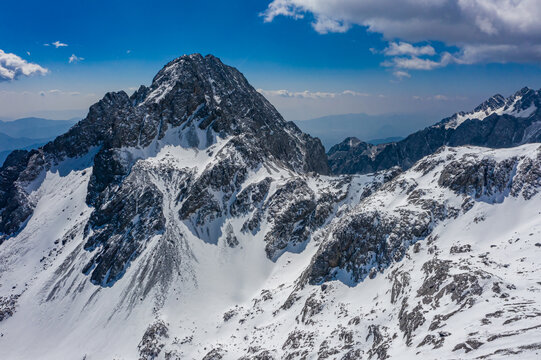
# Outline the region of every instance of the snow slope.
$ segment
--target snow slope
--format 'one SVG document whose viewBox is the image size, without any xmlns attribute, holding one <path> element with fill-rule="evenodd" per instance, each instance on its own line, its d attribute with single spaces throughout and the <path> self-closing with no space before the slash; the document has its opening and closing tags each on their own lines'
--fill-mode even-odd
<svg viewBox="0 0 541 360">
<path fill-rule="evenodd" d="M 0 170 L 0 359 L 166 359 L 279 359 L 494 358 L 516 355 L 526 359 L 539 357 L 541 328 L 539 256 L 541 251 L 541 148 L 539 143 L 497 150 L 475 147 L 438 147 L 420 151 L 404 173 L 397 167 L 371 174 L 330 176 L 322 144 L 283 119 L 267 100 L 246 82 L 242 74 L 214 57 L 193 54 L 171 61 L 157 74 L 149 88 L 143 86 L 130 97 L 124 92 L 110 93 L 90 108 L 89 115 L 66 133 L 38 150 L 13 152 Z M 526 89 L 513 108 L 527 110 L 528 101 L 539 96 Z M 508 138 L 505 120 L 497 133 L 488 132 L 487 139 Z M 496 108 L 504 99 L 494 98 L 486 107 Z M 525 133 L 537 133 L 530 126 Z"/>
<path fill-rule="evenodd" d="M 6 298 L 15 298 L 12 316 L 6 316 L 0 323 L 0 359 L 144 359 L 333 358 L 439 358 L 473 359 L 482 356 L 495 359 L 517 354 L 523 359 L 538 359 L 541 346 L 541 277 L 539 263 L 541 252 L 541 196 L 537 193 L 540 180 L 520 171 L 521 165 L 531 160 L 534 169 L 540 170 L 541 149 L 537 143 L 511 149 L 493 150 L 471 147 L 444 149 L 381 186 L 383 174 L 342 177 L 297 174 L 278 166 L 263 166 L 249 173 L 241 188 L 245 190 L 269 177 L 272 182 L 263 200 L 252 204 L 249 211 L 212 220 L 201 228 L 219 235 L 216 242 L 208 241 L 211 237 L 195 233 L 191 221 L 178 219 L 177 185 L 184 173 L 196 173 L 216 159 L 203 154 L 200 150 L 169 145 L 139 159 L 134 166 L 162 192 L 166 231 L 149 239 L 142 253 L 128 267 L 124 276 L 111 287 L 94 286 L 82 270 L 93 253 L 85 250 L 84 228 L 92 210 L 85 202 L 87 187 L 92 171 L 91 157 L 67 160 L 45 174 L 42 183 L 31 192 L 36 211 L 21 232 L 1 245 L 0 254 L 0 310 L 7 314 Z M 388 263 L 372 264 L 377 270 L 357 281 L 347 267 L 334 267 L 323 284 L 307 280 L 316 259 L 339 232 L 349 226 L 348 220 L 373 210 L 391 217 L 406 209 L 414 215 L 424 213 L 422 198 L 441 202 L 457 213 L 430 222 L 430 230 L 425 236 L 408 239 L 403 258 Z M 297 179 L 301 190 L 287 200 L 293 203 L 312 191 L 316 201 L 331 192 L 330 211 L 323 221 L 311 226 L 308 239 L 281 248 L 274 262 L 267 255 L 270 234 L 276 229 L 275 221 L 288 205 L 281 201 L 278 209 L 271 207 L 273 197 Z M 486 161 L 513 162 L 511 177 L 502 191 L 492 191 L 485 182 L 478 197 L 473 186 L 465 194 L 437 181 L 455 162 L 465 163 L 466 159 L 476 164 Z M 255 231 L 242 231 L 243 225 L 255 215 L 261 220 Z M 206 153 L 216 153 L 228 140 L 212 145 Z"/>
</svg>

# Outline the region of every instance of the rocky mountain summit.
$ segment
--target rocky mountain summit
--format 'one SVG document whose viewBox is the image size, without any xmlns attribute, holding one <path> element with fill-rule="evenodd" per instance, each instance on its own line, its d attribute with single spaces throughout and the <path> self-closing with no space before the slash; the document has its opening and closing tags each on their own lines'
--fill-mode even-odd
<svg viewBox="0 0 541 360">
<path fill-rule="evenodd" d="M 64 134 L 37 150 L 12 152 L 0 172 L 0 359 L 138 359 L 143 360 L 208 359 L 374 359 L 423 357 L 468 359 L 479 358 L 495 359 L 511 355 L 535 359 L 541 350 L 541 288 L 538 261 L 541 251 L 541 146 L 535 143 L 495 150 L 472 146 L 439 148 L 410 166 L 390 166 L 371 174 L 331 175 L 322 144 L 283 119 L 269 102 L 249 85 L 241 73 L 212 56 L 194 55 L 180 57 L 163 67 L 148 88 L 143 86 L 130 97 L 125 92 L 109 93 L 90 109 L 88 116 Z M 383 153 L 350 138 L 339 152 L 355 147 L 372 156 Z M 479 111 L 515 111 L 497 98 Z M 457 131 L 473 120 L 466 120 L 454 129 L 450 121 L 434 126 L 439 131 Z M 484 123 L 491 117 L 524 119 L 504 113 L 476 121 Z"/>
<path fill-rule="evenodd" d="M 423 157 L 433 153 L 442 146 L 459 146 L 468 145 L 483 146 L 493 148 L 506 148 L 528 143 L 541 142 L 541 91 L 524 88 L 508 98 L 498 94 L 484 102 L 470 112 L 461 112 L 443 120 L 436 124 L 414 133 L 400 141 L 386 144 L 372 145 L 356 139 L 349 138 L 331 148 L 328 153 L 330 170 L 335 174 L 369 173 L 386 169 L 395 166 L 399 166 L 403 169 L 407 169 Z"/>
<path fill-rule="evenodd" d="M 210 165 L 200 174 L 184 173 L 185 187 L 178 196 L 186 199 L 180 211 L 181 218 L 187 219 L 203 206 L 206 210 L 204 215 L 198 214 L 197 223 L 205 222 L 204 217 L 219 217 L 223 211 L 220 198 L 216 199 L 208 190 L 222 191 L 230 196 L 239 189 L 248 172 L 266 162 L 296 172 L 328 173 L 324 150 L 319 141 L 303 133 L 292 123 L 285 121 L 269 102 L 250 85 L 239 71 L 223 64 L 216 57 L 196 55 L 180 57 L 166 65 L 155 77 L 150 87 L 141 86 L 130 98 L 125 92 L 109 93 L 90 109 L 88 116 L 63 135 L 36 151 L 14 153 L 7 160 L 0 173 L 3 184 L 0 190 L 0 232 L 4 239 L 17 233 L 31 215 L 35 204 L 29 198 L 29 188 L 33 190 L 44 173 L 67 158 L 81 157 L 93 151 L 93 171 L 88 188 L 87 204 L 95 208 L 85 230 L 89 236 L 85 247 L 90 250 L 100 247 L 100 251 L 85 271 L 92 271 L 92 281 L 106 285 L 116 280 L 123 272 L 130 259 L 136 256 L 143 240 L 164 231 L 165 221 L 160 206 L 162 196 L 155 186 L 148 185 L 141 203 L 131 208 L 125 206 L 125 201 L 136 201 L 132 181 L 144 180 L 146 176 L 137 161 L 156 153 L 166 145 L 179 145 L 197 149 L 203 152 L 215 145 L 216 151 L 212 156 L 220 161 Z M 143 209 L 147 210 L 146 216 L 131 233 L 126 233 L 126 227 Z M 222 146 L 216 146 L 223 139 L 228 139 Z"/>
</svg>

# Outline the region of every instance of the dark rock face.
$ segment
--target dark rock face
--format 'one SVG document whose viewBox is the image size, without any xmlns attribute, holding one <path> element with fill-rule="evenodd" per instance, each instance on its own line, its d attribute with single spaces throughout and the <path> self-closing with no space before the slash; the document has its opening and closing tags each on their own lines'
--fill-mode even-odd
<svg viewBox="0 0 541 360">
<path fill-rule="evenodd" d="M 16 311 L 17 303 L 19 296 L 20 295 L 11 295 L 3 297 L 5 296 L 0 297 L 0 322 L 12 316 Z"/>
<path fill-rule="evenodd" d="M 67 132 L 41 148 L 30 152 L 18 151 L 10 155 L 0 170 L 0 234 L 2 241 L 18 232 L 32 214 L 34 205 L 28 199 L 28 187 L 48 170 L 65 159 L 78 157 L 95 152 L 92 175 L 88 187 L 87 204 L 95 208 L 86 227 L 86 249 L 97 251 L 85 269 L 94 283 L 108 286 L 121 276 L 131 261 L 138 256 L 148 240 L 164 231 L 165 223 L 162 206 L 163 194 L 148 179 L 148 171 L 137 161 L 145 157 L 144 153 L 156 153 L 163 142 L 204 150 L 221 139 L 228 142 L 215 154 L 208 154 L 215 159 L 201 175 L 185 174 L 184 183 L 180 186 L 178 202 L 183 202 L 178 217 L 197 226 L 206 225 L 229 211 L 229 200 L 235 198 L 249 170 L 268 163 L 299 173 L 314 172 L 324 174 L 329 173 L 326 155 L 320 141 L 302 133 L 292 122 L 286 122 L 271 104 L 251 86 L 240 72 L 210 55 L 205 57 L 196 54 L 181 57 L 166 65 L 155 77 L 150 87 L 141 86 L 131 97 L 124 92 L 109 93 L 91 107 L 87 116 Z M 248 205 L 239 200 L 232 208 L 232 212 L 243 212 Z M 252 200 L 256 200 L 268 191 L 263 184 L 259 194 L 252 194 Z M 236 239 L 230 233 L 230 245 L 235 247 Z M 215 192 L 224 193 L 223 198 L 214 197 Z"/>
<path fill-rule="evenodd" d="M 471 145 L 495 148 L 505 148 L 517 146 L 526 143 L 541 142 L 541 92 L 525 88 L 505 100 L 501 95 L 496 95 L 480 105 L 470 113 L 459 113 L 443 120 L 437 124 L 412 134 L 400 141 L 386 144 L 376 145 L 368 144 L 353 138 L 349 138 L 331 148 L 328 153 L 330 170 L 335 174 L 369 173 L 386 169 L 395 166 L 399 166 L 403 169 L 408 169 L 417 161 L 424 157 L 433 153 L 442 146 L 456 146 Z M 535 106 L 535 111 L 530 114 L 526 110 Z M 463 122 L 457 123 L 458 117 L 467 119 Z"/>
<path fill-rule="evenodd" d="M 458 193 L 471 196 L 475 198 L 480 198 L 483 196 L 491 197 L 496 194 L 502 194 L 512 179 L 513 172 L 517 161 L 513 158 L 507 159 L 499 163 L 491 159 L 484 159 L 476 161 L 476 159 L 463 159 L 450 163 L 441 173 L 438 182 L 440 186 L 447 187 Z"/>
<path fill-rule="evenodd" d="M 269 258 L 275 259 L 281 250 L 289 245 L 294 246 L 304 242 L 308 237 L 310 233 L 310 218 L 316 207 L 315 194 L 302 179 L 294 179 L 275 192 L 267 205 L 268 209 L 268 220 L 273 223 L 272 230 L 264 237 L 267 244 L 266 251 Z"/>
<path fill-rule="evenodd" d="M 0 244 L 4 241 L 6 236 L 2 234 L 14 234 L 18 232 L 21 226 L 33 212 L 34 206 L 28 199 L 28 195 L 25 189 L 29 184 L 39 176 L 44 162 L 43 152 L 39 150 L 26 151 L 22 150 L 17 150 L 10 154 L 0 169 Z"/>
<path fill-rule="evenodd" d="M 222 349 L 218 348 L 214 349 L 213 349 L 204 356 L 202 360 L 219 360 L 223 358 L 224 352 Z"/>
<path fill-rule="evenodd" d="M 163 199 L 162 194 L 148 178 L 148 173 L 140 170 L 137 163 L 129 175 L 104 205 L 99 206 L 92 214 L 86 226 L 87 240 L 85 246 L 86 250 L 98 249 L 92 259 L 86 266 L 84 271 L 91 274 L 91 281 L 102 286 L 110 286 L 121 277 L 132 259 L 136 258 L 145 247 L 145 243 L 155 235 L 162 233 L 165 229 L 165 220 L 162 207 Z"/>
<path fill-rule="evenodd" d="M 140 355 L 139 360 L 149 360 L 156 359 L 162 350 L 165 345 L 164 345 L 163 341 L 169 337 L 169 330 L 166 324 L 163 321 L 159 320 L 149 326 L 145 332 L 138 346 L 139 354 Z"/>
<path fill-rule="evenodd" d="M 465 156 L 448 164 L 439 175 L 438 184 L 443 187 L 449 188 L 459 194 L 491 202 L 500 202 L 508 194 L 515 197 L 522 195 L 527 201 L 536 194 L 541 186 L 541 146 L 537 151 L 536 159 L 528 158 L 522 159 L 513 157 L 498 162 L 492 159 L 479 159 L 469 156 Z"/>
<path fill-rule="evenodd" d="M 257 183 L 251 184 L 239 193 L 237 195 L 234 202 L 231 206 L 231 214 L 234 216 L 244 215 L 251 211 L 255 210 L 255 206 L 260 205 L 266 197 L 271 185 L 272 181 L 271 177 L 268 177 Z"/>
<path fill-rule="evenodd" d="M 318 194 L 309 186 L 306 177 L 295 177 L 278 187 L 271 195 L 267 195 L 265 201 L 260 205 L 259 201 L 262 197 L 258 190 L 262 188 L 267 188 L 267 179 L 254 185 L 252 189 L 247 188 L 246 191 L 255 191 L 251 196 L 256 200 L 250 208 L 252 215 L 243 226 L 243 231 L 255 232 L 264 218 L 269 228 L 264 237 L 266 244 L 265 249 L 268 259 L 275 260 L 285 251 L 302 251 L 307 241 L 314 232 L 324 226 L 330 219 L 341 201 L 345 199 L 351 185 L 351 178 L 337 178 L 324 188 L 318 190 Z M 396 175 L 394 171 L 390 170 L 383 173 L 368 183 L 360 198 L 367 197 Z M 344 182 L 349 184 L 344 187 Z"/>
<path fill-rule="evenodd" d="M 528 158 L 523 160 L 517 167 L 517 176 L 513 180 L 511 187 L 511 195 L 516 197 L 522 195 L 524 199 L 529 200 L 539 192 L 541 188 L 541 146 L 537 152 L 537 157 L 534 159 Z"/>
<path fill-rule="evenodd" d="M 421 238 L 425 237 L 430 233 L 432 224 L 432 213 L 428 211 L 419 212 L 404 210 L 397 216 L 392 216 L 374 211 L 366 211 L 348 217 L 341 222 L 339 227 L 333 230 L 333 241 L 326 244 L 319 249 L 306 276 L 310 284 L 318 284 L 339 277 L 338 270 L 342 270 L 349 273 L 353 282 L 363 281 L 368 276 L 372 276 L 373 271 L 383 270 L 393 262 L 401 260 L 410 244 Z M 445 209 L 438 209 L 438 213 L 443 213 Z M 437 204 L 427 204 L 429 208 Z"/>
<path fill-rule="evenodd" d="M 374 145 L 361 141 L 354 137 L 349 137 L 342 142 L 330 148 L 327 154 L 328 155 L 330 171 L 334 174 L 346 174 L 365 173 L 376 172 L 373 167 L 374 155 L 389 144 Z M 362 172 L 358 171 L 363 168 Z"/>
</svg>

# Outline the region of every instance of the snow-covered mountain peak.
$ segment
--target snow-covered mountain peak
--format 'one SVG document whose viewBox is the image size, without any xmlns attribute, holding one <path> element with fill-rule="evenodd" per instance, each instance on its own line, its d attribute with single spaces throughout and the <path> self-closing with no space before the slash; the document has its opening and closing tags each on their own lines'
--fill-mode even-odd
<svg viewBox="0 0 541 360">
<path fill-rule="evenodd" d="M 141 103 L 159 103 L 167 96 L 183 90 L 190 90 L 195 93 L 199 92 L 203 92 L 209 97 L 206 102 L 213 102 L 218 106 L 224 100 L 228 100 L 232 92 L 242 92 L 244 97 L 248 95 L 254 96 L 253 92 L 254 90 L 238 70 L 223 64 L 220 59 L 210 55 L 204 57 L 199 54 L 191 54 L 182 56 L 170 62 L 161 69 L 154 78 L 150 87 L 143 89 L 145 95 Z M 141 101 L 141 93 L 136 93 L 135 98 Z"/>
<path fill-rule="evenodd" d="M 443 120 L 435 126 L 443 126 L 447 129 L 455 129 L 467 120 L 482 120 L 494 114 L 499 115 L 510 115 L 512 116 L 526 118 L 535 113 L 540 106 L 540 101 L 541 93 L 538 91 L 525 87 L 509 97 L 505 99 L 502 95 L 497 94 L 488 99 L 470 112 L 459 112 L 450 117 Z"/>
<path fill-rule="evenodd" d="M 88 116 L 63 135 L 38 150 L 12 155 L 0 171 L 3 182 L 0 189 L 0 237 L 5 240 L 23 230 L 37 203 L 32 194 L 56 164 L 92 154 L 92 175 L 89 180 L 86 203 L 94 209 L 85 226 L 85 249 L 94 254 L 84 271 L 96 285 L 110 286 L 122 277 L 130 263 L 144 250 L 150 238 L 163 234 L 167 220 L 166 210 L 163 206 L 164 189 L 149 181 L 161 167 L 150 166 L 148 160 L 167 154 L 185 159 L 208 157 L 206 161 L 177 164 L 169 169 L 183 184 L 176 194 L 177 217 L 193 224 L 193 230 L 206 240 L 216 242 L 221 233 L 219 219 L 228 211 L 230 199 L 235 197 L 253 172 L 262 167 L 301 175 L 310 172 L 326 174 L 329 170 L 321 141 L 301 132 L 293 123 L 285 122 L 273 106 L 251 86 L 239 71 L 222 63 L 215 57 L 195 54 L 174 60 L 160 71 L 149 88 L 142 87 L 130 97 L 123 91 L 108 93 L 89 109 Z M 131 222 L 135 228 L 127 232 L 126 228 Z M 125 206 L 132 200 L 135 206 Z M 206 234 L 200 233 L 204 224 Z M 207 156 L 198 156 L 203 151 Z"/>
</svg>

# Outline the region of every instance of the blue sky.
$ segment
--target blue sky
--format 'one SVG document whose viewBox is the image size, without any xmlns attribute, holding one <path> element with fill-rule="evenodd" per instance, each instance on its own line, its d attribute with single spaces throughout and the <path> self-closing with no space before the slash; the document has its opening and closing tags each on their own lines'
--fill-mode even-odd
<svg viewBox="0 0 541 360">
<path fill-rule="evenodd" d="M 400 10 L 395 10 L 404 0 L 336 0 L 330 5 L 322 0 L 180 1 L 95 1 L 41 1 L 9 2 L 3 5 L 3 16 L 0 22 L 0 49 L 21 59 L 24 65 L 35 64 L 44 69 L 0 80 L 0 118 L 14 118 L 31 115 L 60 118 L 85 115 L 87 108 L 107 91 L 123 89 L 130 92 L 141 84 L 149 84 L 153 76 L 165 63 L 183 54 L 198 52 L 205 54 L 212 53 L 243 72 L 251 83 L 269 98 L 288 120 L 300 120 L 332 114 L 359 113 L 430 114 L 435 120 L 459 110 L 468 110 L 495 92 L 506 96 L 524 86 L 541 88 L 541 52 L 531 51 L 539 44 L 540 28 L 524 14 L 524 8 L 517 7 L 516 0 L 498 0 L 503 11 L 495 11 L 482 0 L 468 0 L 469 8 L 458 8 L 458 0 L 434 0 L 440 8 L 426 8 L 426 1 L 414 0 Z M 433 18 L 449 7 L 445 16 L 460 30 L 450 35 L 442 19 Z M 540 15 L 541 7 L 530 0 L 524 0 L 532 16 Z M 524 16 L 519 25 L 512 22 L 518 16 Z M 416 17 L 417 28 L 407 21 Z"/>
</svg>

